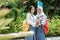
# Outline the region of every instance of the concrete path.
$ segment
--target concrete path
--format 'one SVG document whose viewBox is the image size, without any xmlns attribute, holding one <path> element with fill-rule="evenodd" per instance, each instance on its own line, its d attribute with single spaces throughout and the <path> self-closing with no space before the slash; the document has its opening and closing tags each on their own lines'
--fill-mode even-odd
<svg viewBox="0 0 60 40">
<path fill-rule="evenodd" d="M 46 40 L 60 40 L 60 37 L 47 37 Z"/>
</svg>

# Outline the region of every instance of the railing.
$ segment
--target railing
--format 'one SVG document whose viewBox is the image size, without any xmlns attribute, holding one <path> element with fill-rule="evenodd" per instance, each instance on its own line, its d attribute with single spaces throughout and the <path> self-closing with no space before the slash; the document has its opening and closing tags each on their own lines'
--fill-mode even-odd
<svg viewBox="0 0 60 40">
<path fill-rule="evenodd" d="M 28 31 L 30 32 L 24 32 L 14 33 L 4 34 L 0 34 L 0 40 L 7 40 L 17 38 L 22 38 L 26 36 L 30 36 L 34 34 L 34 32 L 32 31 Z"/>
</svg>

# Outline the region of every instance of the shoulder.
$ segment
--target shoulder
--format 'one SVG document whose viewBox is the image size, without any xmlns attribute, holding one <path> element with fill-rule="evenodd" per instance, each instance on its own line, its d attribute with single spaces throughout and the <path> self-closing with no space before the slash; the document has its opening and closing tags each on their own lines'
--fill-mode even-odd
<svg viewBox="0 0 60 40">
<path fill-rule="evenodd" d="M 30 16 L 32 15 L 29 13 L 27 13 L 27 17 L 25 18 L 30 19 L 32 18 Z"/>
<path fill-rule="evenodd" d="M 30 15 L 30 13 L 27 13 L 27 15 Z"/>
<path fill-rule="evenodd" d="M 45 15 L 43 15 L 42 18 L 45 19 L 48 17 Z"/>
<path fill-rule="evenodd" d="M 30 16 L 32 14 L 28 13 L 27 12 L 27 16 Z"/>
<path fill-rule="evenodd" d="M 34 16 L 37 17 L 39 17 L 39 15 Z"/>
</svg>

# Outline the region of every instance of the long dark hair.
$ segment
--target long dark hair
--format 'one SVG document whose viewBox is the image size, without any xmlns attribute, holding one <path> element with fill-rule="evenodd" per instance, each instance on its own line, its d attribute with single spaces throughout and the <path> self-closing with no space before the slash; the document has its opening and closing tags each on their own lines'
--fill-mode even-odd
<svg viewBox="0 0 60 40">
<path fill-rule="evenodd" d="M 36 8 L 34 6 L 30 6 L 29 8 L 29 12 L 31 12 L 31 10 L 33 7 Z M 36 11 L 32 14 L 36 15 L 37 11 L 35 10 Z"/>
<path fill-rule="evenodd" d="M 31 12 L 31 9 L 35 6 L 30 6 L 29 8 L 29 12 Z"/>
</svg>

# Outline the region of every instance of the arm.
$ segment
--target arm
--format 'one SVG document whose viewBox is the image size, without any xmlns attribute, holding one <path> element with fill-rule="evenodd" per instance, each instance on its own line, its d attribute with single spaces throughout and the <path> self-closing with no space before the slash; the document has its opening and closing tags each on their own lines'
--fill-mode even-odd
<svg viewBox="0 0 60 40">
<path fill-rule="evenodd" d="M 41 23 L 43 25 L 45 25 L 47 17 L 45 14 L 42 18 Z"/>
<path fill-rule="evenodd" d="M 30 14 L 27 14 L 27 15 L 26 19 L 28 24 L 33 26 L 34 28 L 35 26 L 36 23 L 35 23 L 32 21 L 31 20 L 30 16 L 31 18 Z"/>
</svg>

